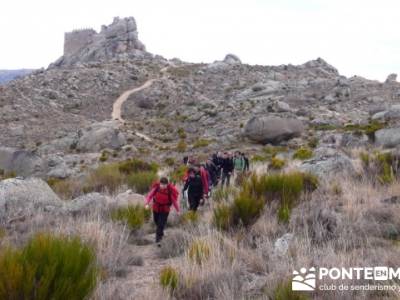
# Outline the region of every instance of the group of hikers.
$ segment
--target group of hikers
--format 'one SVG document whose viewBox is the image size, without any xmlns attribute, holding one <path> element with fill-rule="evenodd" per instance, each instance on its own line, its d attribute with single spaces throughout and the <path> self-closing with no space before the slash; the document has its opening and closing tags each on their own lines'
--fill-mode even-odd
<svg viewBox="0 0 400 300">
<path fill-rule="evenodd" d="M 164 176 L 158 182 L 154 183 L 150 191 L 145 198 L 146 209 L 150 209 L 150 203 L 153 213 L 153 218 L 156 225 L 156 242 L 159 246 L 164 234 L 164 229 L 167 221 L 171 206 L 174 206 L 175 210 L 180 214 L 180 206 L 187 207 L 191 211 L 196 212 L 199 206 L 204 204 L 206 199 L 210 198 L 213 188 L 220 186 L 230 186 L 233 175 L 240 176 L 250 170 L 249 158 L 242 152 L 237 151 L 233 154 L 229 152 L 219 152 L 215 153 L 203 163 L 201 163 L 193 157 L 187 156 L 183 157 L 183 163 L 187 166 L 187 170 L 182 179 L 182 183 L 183 187 L 182 191 L 181 204 L 179 202 L 179 192 L 177 187 Z"/>
</svg>

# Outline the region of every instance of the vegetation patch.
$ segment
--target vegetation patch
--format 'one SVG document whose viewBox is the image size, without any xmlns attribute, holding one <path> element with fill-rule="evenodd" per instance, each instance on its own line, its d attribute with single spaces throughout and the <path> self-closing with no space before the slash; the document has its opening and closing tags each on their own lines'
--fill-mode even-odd
<svg viewBox="0 0 400 300">
<path fill-rule="evenodd" d="M 179 276 L 178 273 L 175 268 L 174 268 L 170 266 L 165 266 L 167 267 L 162 268 L 160 272 L 160 283 L 163 288 L 168 289 L 172 292 L 177 288 L 179 280 Z"/>
<path fill-rule="evenodd" d="M 312 150 L 308 148 L 303 147 L 298 149 L 297 149 L 295 153 L 293 155 L 293 159 L 306 160 L 312 158 L 313 154 L 313 152 Z"/>
<path fill-rule="evenodd" d="M 94 250 L 76 237 L 57 237 L 45 234 L 38 234 L 31 239 L 26 246 L 21 249 L 5 249 L 0 254 L 0 299 L 89 299 L 96 286 L 99 270 L 96 264 L 96 256 Z"/>
<path fill-rule="evenodd" d="M 141 205 L 137 204 L 138 205 L 132 205 L 130 206 L 117 208 L 111 211 L 111 219 L 116 222 L 124 222 L 133 230 L 139 229 L 142 225 L 150 219 L 151 214 L 150 210 Z"/>
</svg>

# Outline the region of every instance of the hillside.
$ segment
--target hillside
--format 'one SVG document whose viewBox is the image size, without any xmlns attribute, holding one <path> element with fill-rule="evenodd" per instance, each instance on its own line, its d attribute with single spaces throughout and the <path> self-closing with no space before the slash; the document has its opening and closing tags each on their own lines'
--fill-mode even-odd
<svg viewBox="0 0 400 300">
<path fill-rule="evenodd" d="M 347 78 L 321 57 L 298 65 L 261 66 L 244 64 L 233 53 L 212 63 L 190 63 L 149 53 L 139 38 L 135 18 L 122 19 L 118 18 L 99 32 L 87 29 L 66 33 L 63 56 L 44 70 L 39 70 L 0 86 L 0 247 L 10 245 L 21 247 L 37 232 L 50 232 L 55 235 L 77 236 L 94 248 L 101 274 L 93 288 L 92 299 L 389 299 L 399 298 L 399 291 L 373 291 L 293 293 L 290 288 L 291 271 L 304 267 L 397 266 L 400 225 L 398 219 L 400 192 L 400 85 L 395 74 L 390 74 L 384 83 L 357 76 Z M 217 151 L 243 152 L 250 158 L 251 166 L 249 173 L 235 174 L 230 188 L 218 186 L 198 213 L 170 214 L 165 239 L 159 249 L 153 242 L 155 230 L 143 206 L 144 196 L 155 179 L 165 175 L 182 189 L 182 178 L 186 168 L 182 163 L 184 155 L 203 163 Z M 175 279 L 159 284 L 162 270 Z M 320 284 L 331 284 L 333 280 L 325 279 Z"/>
</svg>

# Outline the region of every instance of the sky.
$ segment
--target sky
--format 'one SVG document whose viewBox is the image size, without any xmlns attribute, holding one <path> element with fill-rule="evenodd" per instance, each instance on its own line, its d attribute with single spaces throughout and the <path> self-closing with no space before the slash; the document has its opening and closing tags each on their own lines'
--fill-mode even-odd
<svg viewBox="0 0 400 300">
<path fill-rule="evenodd" d="M 341 74 L 349 77 L 355 75 L 382 81 L 391 73 L 400 73 L 400 0 L 332 0 L 196 0 L 62 0 L 3 0 L 0 6 L 0 69 L 38 68 L 47 66 L 62 55 L 64 33 L 76 29 L 89 27 L 99 31 L 102 24 L 110 24 L 115 16 L 125 17 L 134 16 L 137 22 L 140 40 L 145 44 L 148 51 L 169 58 L 176 57 L 189 62 L 210 62 L 223 59 L 227 53 L 237 54 L 244 63 L 266 65 L 299 64 L 320 57 L 338 69 Z"/>
</svg>

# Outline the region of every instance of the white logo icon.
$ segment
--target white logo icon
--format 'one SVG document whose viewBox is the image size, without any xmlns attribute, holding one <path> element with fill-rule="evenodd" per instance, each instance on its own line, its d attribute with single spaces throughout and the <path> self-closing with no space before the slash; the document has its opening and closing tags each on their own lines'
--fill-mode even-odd
<svg viewBox="0 0 400 300">
<path fill-rule="evenodd" d="M 315 271 L 316 271 L 314 267 L 311 267 L 308 271 L 308 273 L 306 268 L 301 268 L 300 270 L 300 274 L 299 272 L 295 270 L 293 271 L 292 288 L 293 291 L 311 291 L 315 290 L 316 284 L 316 278 Z"/>
</svg>

